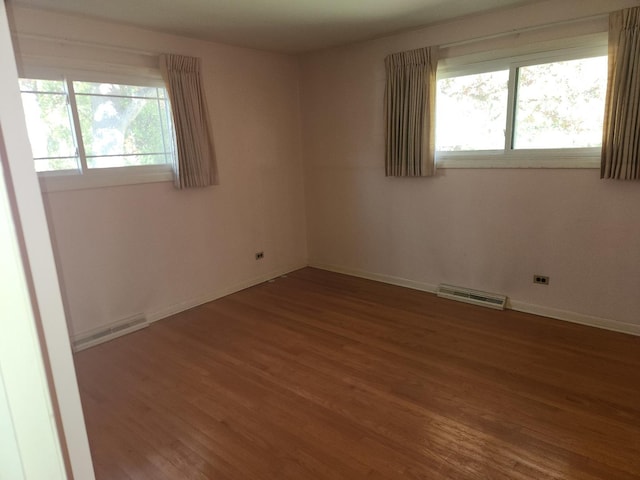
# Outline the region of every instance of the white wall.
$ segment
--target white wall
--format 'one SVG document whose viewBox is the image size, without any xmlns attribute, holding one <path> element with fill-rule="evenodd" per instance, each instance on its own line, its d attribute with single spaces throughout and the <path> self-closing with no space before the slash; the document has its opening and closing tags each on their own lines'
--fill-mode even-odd
<svg viewBox="0 0 640 480">
<path fill-rule="evenodd" d="M 146 52 L 173 52 L 199 56 L 203 59 L 222 185 L 205 190 L 175 191 L 170 184 L 163 183 L 50 193 L 45 195 L 73 332 L 78 334 L 142 311 L 154 319 L 306 264 L 308 245 L 310 263 L 429 289 L 442 281 L 507 294 L 517 308 L 639 333 L 639 306 L 635 285 L 640 284 L 640 254 L 635 246 L 640 235 L 640 213 L 630 206 L 640 202 L 640 190 L 632 183 L 599 181 L 597 170 L 443 170 L 433 179 L 385 179 L 382 105 L 384 85 L 384 57 L 390 53 L 432 44 L 457 44 L 445 50 L 447 56 L 471 52 L 478 47 L 465 41 L 600 14 L 640 3 L 634 0 L 565 0 L 553 1 L 472 17 L 415 31 L 295 58 L 162 34 L 104 22 L 22 8 L 14 10 L 15 25 L 20 35 L 20 57 L 57 55 L 64 62 L 77 57 L 116 64 L 137 64 Z M 568 24 L 563 29 L 486 41 L 493 48 L 577 33 L 581 29 Z M 531 283 L 533 273 L 549 275 L 552 283 L 546 288 Z M 607 21 L 595 19 L 588 28 L 603 28 Z M 253 254 L 264 249 L 266 259 L 256 263 Z M 43 43 L 41 36 L 59 38 L 66 41 Z M 91 48 L 90 43 L 117 48 Z"/>
<path fill-rule="evenodd" d="M 40 55 L 57 55 L 61 63 L 85 60 L 104 64 L 109 71 L 117 64 L 136 64 L 136 57 L 150 59 L 143 52 L 169 52 L 202 57 L 221 185 L 199 190 L 176 191 L 169 182 L 48 193 L 44 196 L 66 300 L 66 307 L 72 333 L 77 335 L 144 311 L 152 320 L 284 272 L 306 265 L 305 209 L 301 157 L 298 93 L 298 61 L 293 57 L 199 41 L 94 20 L 17 7 L 13 10 L 14 29 L 18 34 L 18 60 Z M 253 258 L 256 251 L 265 251 L 265 258 L 258 262 Z M 62 40 L 58 41 L 42 40 L 41 36 Z"/>
<path fill-rule="evenodd" d="M 309 250 L 311 264 L 428 289 L 442 282 L 507 294 L 515 307 L 567 319 L 640 333 L 640 251 L 638 244 L 640 229 L 640 189 L 636 182 L 601 181 L 597 170 L 445 169 L 434 178 L 384 178 L 383 94 L 385 82 L 384 57 L 390 53 L 430 45 L 449 44 L 530 27 L 601 14 L 611 10 L 637 5 L 638 1 L 549 1 L 549 2 L 478 16 L 359 44 L 315 53 L 303 58 L 301 88 Z M 533 273 L 551 276 L 549 287 L 532 284 Z"/>
</svg>

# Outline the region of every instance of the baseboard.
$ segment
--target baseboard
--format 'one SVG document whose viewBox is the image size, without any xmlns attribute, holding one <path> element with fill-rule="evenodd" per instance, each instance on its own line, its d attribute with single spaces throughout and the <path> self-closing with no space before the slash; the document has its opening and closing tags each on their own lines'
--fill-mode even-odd
<svg viewBox="0 0 640 480">
<path fill-rule="evenodd" d="M 190 309 L 251 287 L 308 266 L 303 262 L 278 269 L 262 275 L 252 278 L 229 287 L 218 290 L 202 296 L 192 298 L 182 302 L 145 314 L 150 324 L 155 322 Z"/>
<path fill-rule="evenodd" d="M 609 319 L 548 307 L 532 304 L 516 300 L 509 299 L 507 305 L 508 309 L 574 323 L 633 335 L 640 336 L 640 325 L 627 323 Z M 419 282 L 399 277 L 331 265 L 310 261 L 309 266 L 320 269 L 353 276 L 432 293 L 436 293 L 437 285 Z"/>
<path fill-rule="evenodd" d="M 357 277 L 381 282 L 384 283 L 405 287 L 430 293 L 435 293 L 437 290 L 437 285 L 428 284 L 407 279 L 388 275 L 369 272 L 360 270 L 313 262 L 309 262 L 309 266 L 314 268 Z"/>
<path fill-rule="evenodd" d="M 145 314 L 138 314 L 144 316 L 147 320 L 146 324 L 115 334 L 102 336 L 102 337 L 84 345 L 80 348 L 74 349 L 76 351 L 92 347 L 143 328 L 149 324 L 163 319 L 217 299 L 237 292 L 291 272 L 303 268 L 307 266 L 306 262 L 297 264 L 270 272 L 223 289 L 204 295 L 197 297 Z M 95 328 L 87 331 L 74 334 L 71 338 L 71 342 L 77 342 L 81 340 L 94 335 L 99 332 L 106 330 L 122 322 L 117 322 Z"/>
<path fill-rule="evenodd" d="M 302 262 L 255 277 L 226 288 L 184 301 L 146 314 L 147 323 L 155 322 L 198 306 L 251 287 L 308 266 L 329 271 L 431 293 L 436 293 L 437 285 L 407 279 L 399 277 L 311 261 L 307 264 Z M 640 325 L 626 323 L 599 317 L 537 305 L 510 299 L 507 304 L 508 309 L 574 323 L 633 335 L 640 336 Z M 101 327 L 92 330 L 75 334 L 71 340 L 78 340 L 106 327 Z M 95 345 L 116 337 L 115 336 L 97 341 Z"/>
<path fill-rule="evenodd" d="M 147 327 L 149 323 L 144 314 L 140 313 L 105 325 L 77 334 L 74 334 L 70 339 L 73 352 L 75 353 L 139 330 Z"/>
<path fill-rule="evenodd" d="M 559 309 L 532 304 L 514 300 L 510 300 L 508 307 L 513 310 L 565 321 L 622 333 L 640 336 L 640 324 L 631 324 L 614 320 Z"/>
</svg>

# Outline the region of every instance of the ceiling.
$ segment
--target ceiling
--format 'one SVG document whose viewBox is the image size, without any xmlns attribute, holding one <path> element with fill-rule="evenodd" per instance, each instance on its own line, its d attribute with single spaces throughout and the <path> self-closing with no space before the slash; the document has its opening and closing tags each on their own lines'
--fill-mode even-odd
<svg viewBox="0 0 640 480">
<path fill-rule="evenodd" d="M 537 2 L 542 0 L 105 0 L 15 0 L 13 4 L 101 18 L 185 36 L 237 45 L 281 52 L 298 53 L 369 39 L 454 18 L 507 7 Z"/>
</svg>

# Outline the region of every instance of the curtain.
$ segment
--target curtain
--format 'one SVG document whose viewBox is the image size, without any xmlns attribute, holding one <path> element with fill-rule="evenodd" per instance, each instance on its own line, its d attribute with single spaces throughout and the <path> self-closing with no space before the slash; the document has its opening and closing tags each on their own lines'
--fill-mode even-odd
<svg viewBox="0 0 640 480">
<path fill-rule="evenodd" d="M 176 136 L 177 156 L 174 166 L 176 187 L 181 189 L 213 185 L 218 183 L 217 167 L 210 128 L 210 120 L 201 76 L 200 59 L 179 55 L 167 54 L 160 56 L 160 67 L 171 104 L 172 114 Z"/>
<path fill-rule="evenodd" d="M 636 7 L 611 13 L 609 21 L 609 58 L 608 81 L 604 122 L 601 163 L 601 178 L 626 179 L 640 179 L 640 8 Z"/>
<path fill-rule="evenodd" d="M 385 104 L 386 142 L 385 171 L 387 176 L 432 176 L 436 173 L 434 157 L 435 151 L 435 99 L 437 56 L 437 47 L 428 47 L 390 55 L 385 58 L 386 76 Z"/>
</svg>

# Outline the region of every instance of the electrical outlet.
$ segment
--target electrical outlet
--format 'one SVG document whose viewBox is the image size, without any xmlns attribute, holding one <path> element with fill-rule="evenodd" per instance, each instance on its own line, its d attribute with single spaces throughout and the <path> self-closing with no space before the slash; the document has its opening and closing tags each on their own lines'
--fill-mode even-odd
<svg viewBox="0 0 640 480">
<path fill-rule="evenodd" d="M 264 258 L 264 252 L 260 251 L 262 252 L 257 252 L 255 255 L 255 259 L 258 260 L 260 260 Z"/>
<path fill-rule="evenodd" d="M 533 279 L 533 283 L 544 285 L 548 285 L 549 283 L 549 278 L 550 277 L 541 275 L 535 274 L 534 273 Z"/>
</svg>

